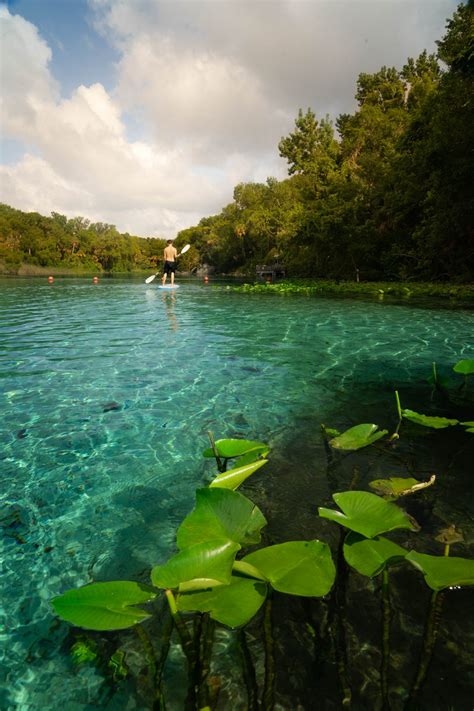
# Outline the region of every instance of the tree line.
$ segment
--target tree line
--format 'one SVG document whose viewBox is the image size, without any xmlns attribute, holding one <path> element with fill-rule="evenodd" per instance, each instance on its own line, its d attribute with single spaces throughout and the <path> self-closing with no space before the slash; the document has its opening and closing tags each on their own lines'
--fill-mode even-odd
<svg viewBox="0 0 474 711">
<path fill-rule="evenodd" d="M 161 262 L 165 240 L 159 239 L 149 239 L 118 232 L 114 225 L 103 223 L 92 223 L 83 217 L 69 218 L 54 211 L 49 218 L 36 212 L 26 213 L 0 203 L 0 265 L 4 272 L 17 272 L 24 264 L 36 267 L 55 267 L 76 272 L 123 272 L 155 268 L 158 260 Z"/>
<path fill-rule="evenodd" d="M 202 219 L 198 225 L 181 232 L 179 238 L 195 246 L 202 259 L 223 272 L 252 272 L 258 263 L 281 262 L 290 276 L 353 279 L 472 281 L 474 276 L 474 154 L 474 29 L 472 8 L 461 4 L 448 22 L 445 37 L 439 41 L 437 54 L 422 53 L 417 59 L 410 58 L 401 69 L 383 67 L 376 73 L 358 75 L 355 113 L 338 115 L 335 126 L 327 116 L 318 120 L 313 110 L 299 111 L 293 131 L 279 142 L 279 154 L 287 160 L 289 177 L 281 182 L 269 177 L 266 183 L 247 183 L 236 186 L 232 201 L 218 215 Z"/>
<path fill-rule="evenodd" d="M 437 44 L 437 53 L 410 58 L 401 69 L 383 67 L 375 74 L 360 73 L 356 88 L 357 109 L 351 114 L 340 114 L 334 123 L 326 116 L 318 119 L 313 109 L 299 110 L 293 131 L 278 143 L 279 154 L 288 162 L 288 179 L 268 178 L 265 183 L 241 183 L 234 188 L 233 201 L 218 213 L 177 234 L 177 247 L 189 242 L 192 247 L 180 264 L 189 271 L 204 263 L 225 274 L 254 274 L 256 264 L 280 262 L 290 276 L 369 280 L 374 279 L 468 282 L 474 279 L 474 154 L 474 19 L 471 5 L 460 5 L 447 24 L 445 36 Z M 160 262 L 165 240 L 142 238 L 118 232 L 114 225 L 91 223 L 81 216 L 71 219 L 53 212 L 50 218 L 0 205 L 0 269 L 13 272 L 23 264 L 64 267 L 79 271 L 119 272 L 152 269 Z"/>
</svg>

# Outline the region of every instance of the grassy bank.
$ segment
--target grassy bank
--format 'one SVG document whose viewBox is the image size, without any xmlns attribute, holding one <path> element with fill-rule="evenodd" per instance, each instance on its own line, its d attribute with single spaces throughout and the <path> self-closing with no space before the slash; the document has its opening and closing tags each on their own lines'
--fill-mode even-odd
<svg viewBox="0 0 474 711">
<path fill-rule="evenodd" d="M 474 284 L 424 283 L 372 282 L 339 282 L 327 280 L 298 280 L 286 280 L 271 284 L 263 283 L 250 284 L 246 283 L 242 285 L 228 287 L 234 291 L 249 293 L 279 294 L 283 295 L 290 294 L 319 295 L 327 294 L 352 295 L 360 294 L 375 295 L 381 298 L 385 296 L 410 297 L 434 296 L 451 299 L 474 300 Z"/>
</svg>

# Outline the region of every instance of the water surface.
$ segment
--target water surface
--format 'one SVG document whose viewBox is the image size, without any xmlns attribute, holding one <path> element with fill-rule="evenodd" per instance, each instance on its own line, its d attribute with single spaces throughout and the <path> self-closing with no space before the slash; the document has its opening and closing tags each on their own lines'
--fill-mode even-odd
<svg viewBox="0 0 474 711">
<path fill-rule="evenodd" d="M 404 406 L 416 409 L 421 399 L 433 414 L 451 414 L 452 405 L 431 399 L 427 378 L 434 360 L 441 374 L 448 374 L 457 359 L 474 357 L 474 313 L 466 309 L 438 309 L 422 303 L 234 294 L 195 282 L 186 283 L 175 293 L 164 293 L 140 280 L 111 279 L 94 286 L 88 279 L 57 279 L 51 286 L 41 279 L 5 279 L 0 282 L 2 529 L 1 607 L 3 640 L 1 709 L 141 708 L 130 689 L 104 702 L 102 676 L 92 668 L 76 672 L 62 646 L 71 629 L 55 620 L 48 600 L 67 589 L 95 580 L 145 579 L 151 566 L 166 559 L 173 551 L 175 528 L 192 507 L 195 488 L 208 481 L 211 470 L 201 457 L 209 429 L 217 436 L 257 438 L 272 446 L 271 464 L 253 478 L 246 490 L 270 519 L 267 542 L 321 536 L 316 506 L 329 504 L 332 491 L 348 487 L 349 470 L 358 464 L 360 488 L 367 488 L 369 479 L 401 474 L 414 450 L 402 444 L 403 464 L 356 457 L 329 475 L 319 427 L 321 423 L 341 429 L 365 421 L 392 428 L 397 424 L 392 390 L 399 388 Z M 458 434 L 427 436 L 415 450 L 424 457 L 411 465 L 421 479 L 431 470 L 438 474 L 439 484 L 430 515 L 421 512 L 429 528 L 450 521 L 462 527 L 466 540 L 457 555 L 472 552 L 472 446 Z M 462 614 L 453 614 L 451 652 L 455 656 L 472 638 L 472 630 L 462 628 Z M 456 711 L 464 707 L 467 691 L 460 688 Z"/>
</svg>

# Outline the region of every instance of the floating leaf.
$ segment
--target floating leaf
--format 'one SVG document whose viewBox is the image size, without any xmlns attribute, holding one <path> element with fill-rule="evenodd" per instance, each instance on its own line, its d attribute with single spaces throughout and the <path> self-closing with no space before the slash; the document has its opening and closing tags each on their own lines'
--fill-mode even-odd
<svg viewBox="0 0 474 711">
<path fill-rule="evenodd" d="M 135 582 L 125 581 L 115 581 L 113 582 L 95 583 L 76 589 L 72 589 L 52 600 L 52 605 L 58 615 L 63 619 L 77 626 L 89 629 L 104 631 L 108 630 L 125 629 L 150 617 L 149 613 L 132 606 L 149 602 L 158 594 L 150 587 Z"/>
<path fill-rule="evenodd" d="M 264 451 L 268 452 L 268 445 L 257 441 L 234 439 L 220 439 L 215 441 L 215 447 L 219 457 L 226 458 L 224 459 L 239 457 L 250 452 L 259 453 Z M 207 458 L 211 458 L 215 456 L 213 447 L 205 449 L 202 455 Z"/>
<path fill-rule="evenodd" d="M 267 522 L 260 510 L 255 504 L 240 493 L 217 487 L 200 489 L 196 491 L 196 507 L 182 522 L 177 532 L 177 543 L 179 550 L 195 544 L 215 539 L 226 539 L 242 545 L 250 545 L 260 542 L 260 531 Z"/>
<path fill-rule="evenodd" d="M 469 375 L 474 374 L 474 359 L 464 359 L 459 361 L 453 367 L 454 372 L 465 375 Z"/>
<path fill-rule="evenodd" d="M 415 492 L 426 488 L 432 485 L 436 481 L 436 476 L 433 474 L 427 482 L 420 482 L 413 478 L 403 478 L 393 477 L 386 479 L 380 479 L 369 482 L 369 486 L 385 498 L 395 499 Z"/>
<path fill-rule="evenodd" d="M 470 433 L 474 433 L 474 421 L 469 421 L 467 422 L 461 422 L 460 424 L 467 428 L 466 431 L 466 432 Z"/>
<path fill-rule="evenodd" d="M 233 576 L 230 584 L 207 591 L 193 593 L 179 594 L 177 598 L 177 606 L 180 611 L 194 611 L 209 612 L 212 618 L 232 628 L 246 624 L 258 611 L 265 600 L 267 593 L 267 585 L 259 581 Z"/>
<path fill-rule="evenodd" d="M 332 587 L 336 572 L 328 544 L 316 540 L 312 541 L 293 541 L 263 548 L 244 557 L 241 562 L 247 563 L 259 570 L 271 584 L 274 589 L 288 594 L 317 597 L 326 595 Z"/>
<path fill-rule="evenodd" d="M 435 556 L 418 553 L 413 551 L 406 556 L 406 560 L 416 567 L 424 574 L 427 585 L 432 589 L 438 591 L 450 587 L 465 586 L 474 585 L 474 560 L 448 556 Z"/>
<path fill-rule="evenodd" d="M 402 416 L 406 419 L 417 424 L 427 427 L 437 429 L 444 428 L 458 424 L 458 420 L 434 416 L 427 416 L 408 409 L 402 409 Z"/>
<path fill-rule="evenodd" d="M 380 534 L 394 529 L 401 528 L 416 530 L 416 524 L 396 505 L 386 501 L 373 493 L 362 491 L 349 491 L 334 494 L 333 499 L 343 512 L 322 507 L 318 509 L 320 516 L 326 518 L 363 535 L 368 538 L 372 538 Z"/>
<path fill-rule="evenodd" d="M 210 488 L 224 488 L 234 490 L 251 475 L 269 461 L 265 459 L 262 459 L 227 471 L 218 475 L 210 484 Z"/>
<path fill-rule="evenodd" d="M 357 450 L 372 444 L 388 433 L 388 430 L 378 430 L 378 425 L 363 423 L 355 426 L 345 431 L 345 432 L 329 441 L 330 446 L 336 449 L 345 450 Z"/>
<path fill-rule="evenodd" d="M 226 539 L 212 540 L 190 546 L 168 560 L 166 564 L 153 567 L 151 574 L 151 579 L 154 587 L 169 589 L 182 589 L 185 583 L 187 589 L 204 589 L 217 584 L 226 584 L 230 582 L 232 567 L 236 553 L 241 546 Z"/>
<path fill-rule="evenodd" d="M 349 565 L 363 575 L 370 577 L 374 577 L 380 573 L 387 565 L 404 559 L 408 552 L 398 545 L 383 537 L 377 537 L 370 539 L 364 537 L 356 533 L 352 532 L 347 535 L 345 540 L 343 550 L 345 559 Z"/>
</svg>

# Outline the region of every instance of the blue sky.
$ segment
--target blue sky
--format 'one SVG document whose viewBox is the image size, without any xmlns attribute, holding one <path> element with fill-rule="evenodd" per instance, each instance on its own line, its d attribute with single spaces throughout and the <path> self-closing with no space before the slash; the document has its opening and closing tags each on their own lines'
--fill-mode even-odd
<svg viewBox="0 0 474 711">
<path fill-rule="evenodd" d="M 174 236 L 179 229 L 197 223 L 201 217 L 214 214 L 231 200 L 235 184 L 286 176 L 286 165 L 278 155 L 278 140 L 291 131 L 299 108 L 311 107 L 319 117 L 354 110 L 355 82 L 359 73 L 376 71 L 383 65 L 401 67 L 408 56 L 416 56 L 425 48 L 432 52 L 457 4 L 452 0 L 7 0 L 0 0 L 1 161 L 0 170 L 0 200 L 25 211 L 55 212 L 116 224 L 120 230 L 143 236 Z"/>
</svg>

